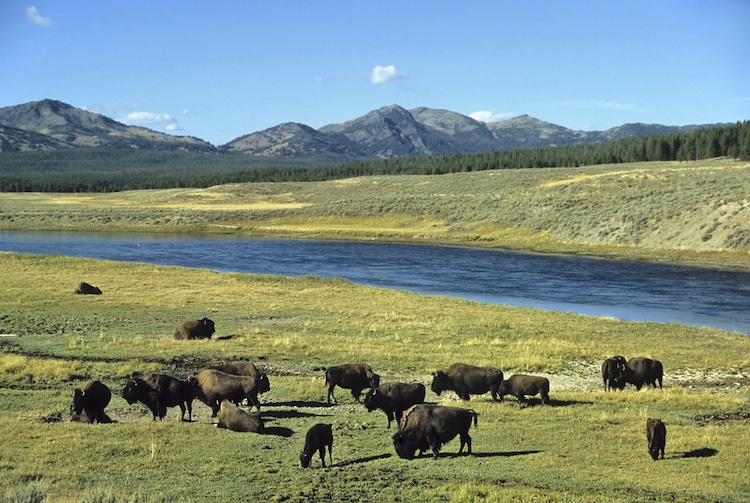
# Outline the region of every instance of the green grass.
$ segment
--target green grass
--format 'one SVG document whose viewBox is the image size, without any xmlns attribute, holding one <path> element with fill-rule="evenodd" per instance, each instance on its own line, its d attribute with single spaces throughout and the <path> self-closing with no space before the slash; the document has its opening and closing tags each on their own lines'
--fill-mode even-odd
<svg viewBox="0 0 750 503">
<path fill-rule="evenodd" d="M 4 286 L 0 293 L 0 332 L 19 335 L 0 338 L 0 498 L 31 502 L 41 491 L 49 501 L 215 501 L 238 500 L 285 501 L 602 501 L 741 501 L 750 499 L 746 470 L 750 462 L 749 338 L 741 334 L 669 324 L 629 322 L 541 310 L 491 305 L 355 285 L 340 279 L 272 277 L 57 257 L 0 254 Z M 441 459 L 400 460 L 395 454 L 383 412 L 368 413 L 344 390 L 337 389 L 338 406 L 326 407 L 322 366 L 365 360 L 387 379 L 429 382 L 429 373 L 456 361 L 497 366 L 506 372 L 550 373 L 552 405 L 520 408 L 513 397 L 494 405 L 486 395 L 461 404 L 449 393 L 439 398 L 445 404 L 474 408 L 479 414 L 479 427 L 471 430 L 476 456 L 452 457 L 458 448 L 457 439 L 446 445 Z M 262 399 L 268 435 L 240 434 L 214 428 L 206 406 L 195 402 L 196 422 L 179 423 L 179 409 L 170 409 L 165 422 L 154 423 L 141 405 L 129 406 L 119 395 L 125 376 L 135 371 L 158 370 L 185 377 L 215 359 L 248 358 L 270 371 L 271 390 Z M 598 384 L 598 363 L 615 353 L 656 357 L 666 365 L 665 389 L 616 393 L 554 388 L 567 374 L 584 371 Z M 107 411 L 118 422 L 107 425 L 85 425 L 65 421 L 73 388 L 92 378 L 102 379 L 115 393 Z M 301 470 L 298 458 L 307 428 L 318 421 L 334 424 L 333 468 Z M 171 335 L 179 321 L 207 315 L 216 321 L 218 339 L 174 342 Z M 646 452 L 645 419 L 659 416 L 668 427 L 667 460 L 653 462 Z M 71 292 L 83 279 L 103 288 L 102 296 L 78 296 Z M 698 377 L 688 382 L 675 377 L 694 371 Z M 717 372 L 726 376 L 715 381 L 701 378 Z"/>
</svg>

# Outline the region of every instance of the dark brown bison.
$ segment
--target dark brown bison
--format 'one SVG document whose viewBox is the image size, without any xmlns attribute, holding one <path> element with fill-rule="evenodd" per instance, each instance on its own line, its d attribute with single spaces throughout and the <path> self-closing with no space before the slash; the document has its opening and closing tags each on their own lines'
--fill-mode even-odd
<svg viewBox="0 0 750 503">
<path fill-rule="evenodd" d="M 111 390 L 99 380 L 93 380 L 86 383 L 82 389 L 75 389 L 72 403 L 70 408 L 72 420 L 77 420 L 88 423 L 109 423 L 111 420 L 104 411 L 111 399 Z"/>
<path fill-rule="evenodd" d="M 525 396 L 533 396 L 539 394 L 543 404 L 549 404 L 549 381 L 547 378 L 522 374 L 515 374 L 503 382 L 499 390 L 500 399 L 503 401 L 505 395 L 512 395 L 516 397 L 521 407 L 526 403 Z"/>
<path fill-rule="evenodd" d="M 655 462 L 659 457 L 659 453 L 661 453 L 661 459 L 664 459 L 664 454 L 666 442 L 666 428 L 664 424 L 660 419 L 648 418 L 646 425 L 646 431 L 648 443 L 648 450 L 651 457 Z"/>
<path fill-rule="evenodd" d="M 243 399 L 247 399 L 249 404 L 256 407 L 260 413 L 260 402 L 258 398 L 261 389 L 270 390 L 270 384 L 265 374 L 259 377 L 234 375 L 211 369 L 205 369 L 200 372 L 192 379 L 196 387 L 196 397 L 212 409 L 212 417 L 216 417 L 219 411 L 221 402 L 226 399 L 236 404 L 241 403 Z"/>
<path fill-rule="evenodd" d="M 101 289 L 97 287 L 85 282 L 81 282 L 75 290 L 74 293 L 77 294 L 82 294 L 101 295 L 102 293 Z"/>
<path fill-rule="evenodd" d="M 359 402 L 362 390 L 369 388 L 373 389 L 380 385 L 380 376 L 374 373 L 370 365 L 363 363 L 350 363 L 337 366 L 333 366 L 328 368 L 325 373 L 325 383 L 328 387 L 327 401 L 331 404 L 331 398 L 335 403 L 334 388 L 337 386 L 350 390 L 353 397 Z"/>
<path fill-rule="evenodd" d="M 181 411 L 181 420 L 183 422 L 186 409 L 189 415 L 189 420 L 192 420 L 192 403 L 195 396 L 196 390 L 192 381 L 179 379 L 165 374 L 149 373 L 139 377 L 129 377 L 122 392 L 123 398 L 131 405 L 137 402 L 143 403 L 151 410 L 154 420 L 164 418 L 168 407 L 179 406 Z"/>
<path fill-rule="evenodd" d="M 394 419 L 398 422 L 400 421 L 404 411 L 413 405 L 424 402 L 426 391 L 425 386 L 420 383 L 386 383 L 369 390 L 366 395 L 364 401 L 367 410 L 371 412 L 376 409 L 381 409 L 386 415 L 388 419 L 387 427 L 390 428 L 391 423 Z"/>
<path fill-rule="evenodd" d="M 466 445 L 467 453 L 471 455 L 472 441 L 468 433 L 473 419 L 476 428 L 478 415 L 474 410 L 430 404 L 417 404 L 405 411 L 399 424 L 399 430 L 393 437 L 393 443 L 398 456 L 405 459 L 414 459 L 417 449 L 421 453 L 430 448 L 436 460 L 442 445 L 459 435 L 461 443 L 458 454 L 461 454 Z"/>
<path fill-rule="evenodd" d="M 628 360 L 626 368 L 625 382 L 635 385 L 636 389 L 640 390 L 643 385 L 652 385 L 655 389 L 657 380 L 660 388 L 662 388 L 663 372 L 663 367 L 661 362 L 657 360 L 653 360 L 645 357 L 635 357 Z"/>
<path fill-rule="evenodd" d="M 236 361 L 217 365 L 209 366 L 208 369 L 218 370 L 225 373 L 234 375 L 255 377 L 258 383 L 258 393 L 261 394 L 270 391 L 270 383 L 266 374 L 258 369 L 252 362 L 242 361 Z M 236 406 L 241 404 L 235 402 Z"/>
<path fill-rule="evenodd" d="M 444 391 L 451 390 L 457 393 L 460 399 L 468 401 L 471 393 L 477 395 L 491 392 L 492 401 L 496 401 L 499 388 L 503 381 L 503 372 L 493 367 L 478 367 L 471 365 L 459 363 L 454 363 L 444 371 L 438 371 L 434 373 L 431 388 L 438 396 Z"/>
<path fill-rule="evenodd" d="M 244 410 L 227 400 L 223 400 L 220 405 L 220 410 L 218 416 L 218 427 L 240 432 L 263 433 L 264 429 L 264 424 L 259 413 L 251 413 Z"/>
<path fill-rule="evenodd" d="M 207 318 L 204 318 L 200 320 L 192 320 L 184 322 L 178 326 L 173 337 L 178 340 L 207 339 L 211 338 L 215 331 L 215 325 L 213 321 Z"/>
<path fill-rule="evenodd" d="M 607 359 L 602 363 L 602 376 L 605 392 L 614 389 L 618 389 L 622 390 L 625 386 L 625 381 L 626 367 L 627 363 L 625 357 L 617 355 Z"/>
<path fill-rule="evenodd" d="M 333 441 L 332 424 L 317 423 L 310 428 L 307 433 L 304 447 L 300 454 L 300 463 L 303 468 L 309 467 L 311 462 L 312 457 L 316 451 L 318 452 L 322 463 L 322 467 L 326 467 L 325 462 L 325 451 L 327 446 L 328 450 L 330 463 L 332 463 L 332 447 Z"/>
</svg>

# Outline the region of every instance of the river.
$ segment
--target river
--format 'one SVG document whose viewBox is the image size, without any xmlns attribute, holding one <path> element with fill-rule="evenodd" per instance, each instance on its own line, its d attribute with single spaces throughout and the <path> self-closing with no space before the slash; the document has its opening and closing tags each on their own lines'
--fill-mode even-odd
<svg viewBox="0 0 750 503">
<path fill-rule="evenodd" d="M 486 303 L 540 308 L 637 321 L 675 322 L 693 326 L 718 328 L 750 335 L 750 272 L 701 268 L 667 264 L 546 255 L 446 246 L 308 240 L 254 239 L 232 237 L 131 234 L 41 232 L 0 232 L 0 251 L 85 257 L 122 261 L 204 268 L 213 270 L 290 276 L 313 275 L 342 278 L 361 284 L 469 299 Z"/>
</svg>

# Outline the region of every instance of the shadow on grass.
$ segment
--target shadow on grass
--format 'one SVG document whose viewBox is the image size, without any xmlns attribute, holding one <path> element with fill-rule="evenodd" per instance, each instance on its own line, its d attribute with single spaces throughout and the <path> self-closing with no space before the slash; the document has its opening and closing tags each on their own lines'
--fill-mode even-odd
<svg viewBox="0 0 750 503">
<path fill-rule="evenodd" d="M 297 410 L 281 410 L 269 411 L 265 409 L 262 414 L 265 419 L 266 417 L 273 418 L 297 418 L 320 417 L 324 416 L 327 417 L 331 414 L 319 414 L 310 412 L 306 412 Z"/>
<path fill-rule="evenodd" d="M 718 453 L 717 449 L 706 447 L 686 452 L 681 456 L 684 458 L 705 458 L 714 456 Z"/>
<path fill-rule="evenodd" d="M 595 402 L 590 401 L 570 400 L 562 400 L 550 398 L 548 404 L 544 405 L 540 398 L 531 398 L 519 403 L 517 400 L 505 400 L 505 403 L 512 404 L 518 404 L 521 408 L 542 406 L 559 407 L 578 405 L 591 405 Z"/>
<path fill-rule="evenodd" d="M 326 402 L 295 400 L 291 401 L 277 402 L 271 402 L 262 404 L 265 406 L 294 407 L 305 407 L 328 408 L 332 408 L 337 404 L 330 404 Z"/>
<path fill-rule="evenodd" d="M 291 429 L 286 427 L 270 426 L 265 426 L 263 433 L 265 435 L 273 435 L 282 437 L 286 438 L 290 438 L 295 432 Z"/>
<path fill-rule="evenodd" d="M 329 467 L 341 467 L 370 462 L 380 459 L 386 459 L 392 456 L 390 453 L 386 453 L 378 455 L 370 456 L 353 460 L 343 461 L 331 464 Z"/>
</svg>

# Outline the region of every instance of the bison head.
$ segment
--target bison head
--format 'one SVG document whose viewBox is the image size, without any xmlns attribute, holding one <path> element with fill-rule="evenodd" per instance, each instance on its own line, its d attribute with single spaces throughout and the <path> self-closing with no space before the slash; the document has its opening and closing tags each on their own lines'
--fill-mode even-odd
<svg viewBox="0 0 750 503">
<path fill-rule="evenodd" d="M 431 390 L 439 396 L 442 392 L 446 389 L 445 382 L 447 378 L 446 374 L 442 371 L 438 371 L 433 374 L 433 379 L 431 385 Z"/>
<path fill-rule="evenodd" d="M 379 404 L 382 394 L 377 391 L 377 388 L 373 387 L 375 388 L 370 389 L 365 396 L 364 400 L 364 404 L 369 413 L 378 408 Z"/>
<path fill-rule="evenodd" d="M 143 386 L 143 382 L 139 383 L 139 380 L 132 378 L 128 378 L 125 386 L 122 392 L 122 397 L 131 405 L 139 401 L 140 391 L 141 386 Z"/>
<path fill-rule="evenodd" d="M 412 442 L 410 442 L 404 434 L 398 431 L 392 438 L 394 447 L 398 456 L 403 459 L 414 459 L 417 448 Z"/>
<path fill-rule="evenodd" d="M 85 393 L 80 389 L 75 389 L 72 403 L 70 408 L 71 416 L 76 415 L 80 415 L 83 410 L 84 402 L 83 398 Z"/>
<path fill-rule="evenodd" d="M 261 373 L 256 377 L 256 382 L 258 393 L 264 393 L 270 391 L 270 383 L 266 373 Z"/>
<path fill-rule="evenodd" d="M 307 452 L 303 450 L 300 454 L 300 461 L 302 468 L 308 468 L 310 465 L 311 460 L 312 456 L 313 453 L 309 452 Z"/>
</svg>

